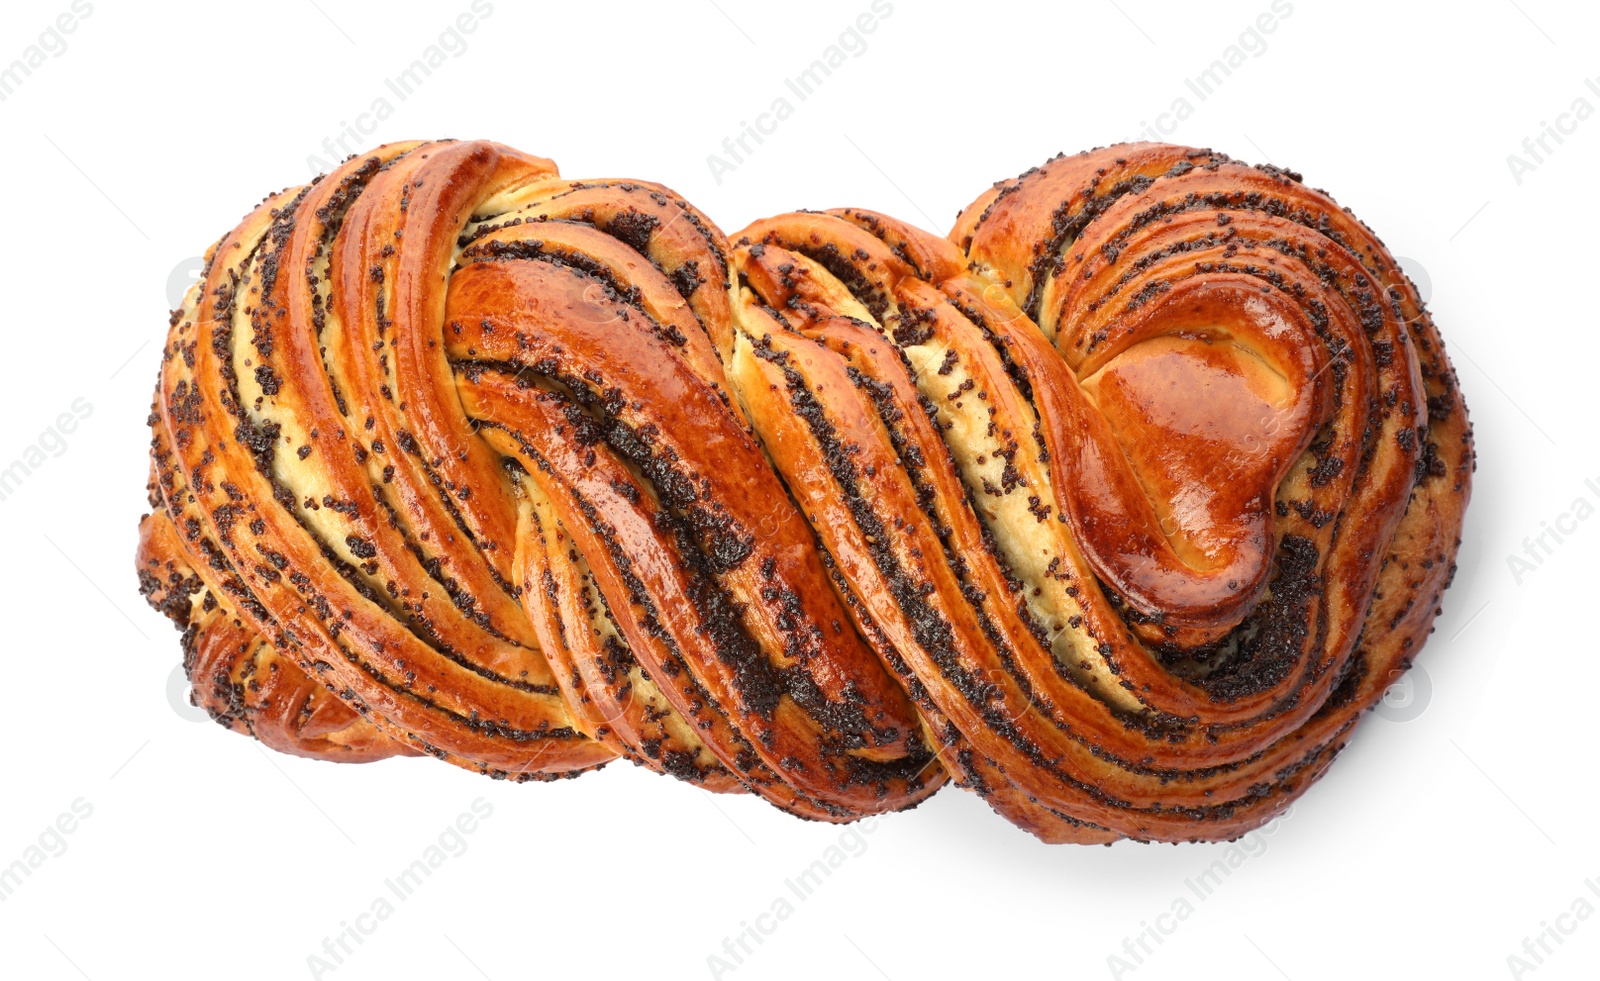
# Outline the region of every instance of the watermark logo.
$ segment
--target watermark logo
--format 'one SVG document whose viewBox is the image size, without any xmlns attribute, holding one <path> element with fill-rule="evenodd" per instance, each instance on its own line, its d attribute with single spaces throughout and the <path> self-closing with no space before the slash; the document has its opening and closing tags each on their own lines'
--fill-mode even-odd
<svg viewBox="0 0 1600 981">
<path fill-rule="evenodd" d="M 1405 256 L 1396 256 L 1395 261 L 1412 282 L 1422 303 L 1426 304 L 1431 301 L 1432 291 L 1431 277 L 1426 268 L 1419 260 Z"/>
<path fill-rule="evenodd" d="M 205 264 L 202 256 L 191 256 L 177 262 L 169 273 L 166 285 L 166 295 L 169 309 L 176 310 L 180 308 L 189 289 L 196 283 Z"/>
<path fill-rule="evenodd" d="M 1389 722 L 1403 723 L 1414 721 L 1424 713 L 1431 701 L 1432 693 L 1431 678 L 1423 667 L 1414 665 L 1409 670 L 1397 669 L 1391 672 L 1392 683 L 1374 709 L 1375 714 Z"/>
<path fill-rule="evenodd" d="M 182 663 L 174 666 L 168 677 L 165 687 L 168 703 L 179 718 L 191 722 L 203 722 L 209 719 L 208 712 L 194 704 L 190 693 L 191 689 L 190 682 Z"/>
</svg>

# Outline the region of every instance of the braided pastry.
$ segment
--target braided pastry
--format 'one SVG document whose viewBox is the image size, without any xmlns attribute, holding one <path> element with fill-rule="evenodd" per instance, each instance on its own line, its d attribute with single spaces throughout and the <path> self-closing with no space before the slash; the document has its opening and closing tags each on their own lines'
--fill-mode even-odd
<svg viewBox="0 0 1600 981">
<path fill-rule="evenodd" d="M 1184 147 L 1136 143 L 1060 158 L 992 188 L 962 213 L 947 241 L 873 211 L 798 212 L 757 222 L 731 238 L 669 189 L 643 181 L 560 179 L 552 162 L 483 141 L 384 145 L 312 183 L 270 196 L 209 252 L 202 278 L 173 315 L 152 417 L 150 501 L 137 556 L 143 593 L 179 625 L 195 700 L 223 724 L 285 752 L 349 762 L 425 753 L 500 779 L 570 777 L 619 757 L 717 792 L 750 791 L 802 817 L 839 822 L 916 805 L 950 777 L 1047 842 L 1227 839 L 1266 822 L 1316 780 L 1425 639 L 1451 574 L 1473 463 L 1470 426 L 1440 340 L 1413 287 L 1368 229 L 1294 174 Z"/>
</svg>

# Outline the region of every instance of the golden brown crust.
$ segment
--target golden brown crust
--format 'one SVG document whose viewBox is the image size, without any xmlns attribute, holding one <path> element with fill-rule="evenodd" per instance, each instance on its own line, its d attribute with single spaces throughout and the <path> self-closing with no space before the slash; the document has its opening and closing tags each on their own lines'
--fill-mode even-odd
<svg viewBox="0 0 1600 981">
<path fill-rule="evenodd" d="M 140 578 L 148 599 L 183 627 L 195 697 L 223 723 L 285 751 L 346 761 L 424 752 L 499 777 L 549 780 L 622 757 L 715 791 L 751 791 L 802 817 L 839 821 L 916 805 L 951 775 L 1015 824 L 1048 841 L 1219 840 L 1261 825 L 1310 786 L 1423 642 L 1451 572 L 1473 464 L 1470 426 L 1441 342 L 1414 289 L 1370 231 L 1294 175 L 1183 147 L 1139 143 L 1058 159 L 992 189 L 962 213 L 947 240 L 860 208 L 778 215 L 728 239 L 670 189 L 640 181 L 562 181 L 552 163 L 489 142 L 390 144 L 266 201 L 212 251 L 202 283 L 174 316 L 152 423 L 152 507 L 141 529 Z"/>
</svg>

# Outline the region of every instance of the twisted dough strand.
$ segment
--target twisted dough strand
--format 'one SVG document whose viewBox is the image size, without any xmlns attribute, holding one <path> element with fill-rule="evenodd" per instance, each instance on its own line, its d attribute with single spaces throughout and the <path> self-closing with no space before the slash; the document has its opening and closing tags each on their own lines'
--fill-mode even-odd
<svg viewBox="0 0 1600 981">
<path fill-rule="evenodd" d="M 153 415 L 151 502 L 138 556 L 145 595 L 179 624 L 196 699 L 221 722 L 286 752 L 345 761 L 424 753 L 501 778 L 550 780 L 624 758 L 716 791 L 751 791 L 798 815 L 835 822 L 913 806 L 951 777 L 1047 842 L 1232 838 L 1264 822 L 1314 782 L 1425 639 L 1450 576 L 1473 463 L 1470 427 L 1439 337 L 1410 284 L 1371 232 L 1292 174 L 1186 148 L 1139 143 L 1058 159 L 992 189 L 961 214 L 948 241 L 866 210 L 793 213 L 758 222 L 729 240 L 669 189 L 640 181 L 562 181 L 551 162 L 486 142 L 390 144 L 264 202 L 210 252 L 203 279 L 174 314 Z"/>
</svg>

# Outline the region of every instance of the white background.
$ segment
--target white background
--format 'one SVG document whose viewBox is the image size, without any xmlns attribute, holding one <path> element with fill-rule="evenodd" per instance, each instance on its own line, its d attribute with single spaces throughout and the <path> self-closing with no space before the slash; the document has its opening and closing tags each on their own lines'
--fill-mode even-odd
<svg viewBox="0 0 1600 981">
<path fill-rule="evenodd" d="M 1600 961 L 1600 917 L 1560 919 L 1600 873 L 1594 822 L 1595 577 L 1600 520 L 1586 519 L 1534 571 L 1515 576 L 1507 559 L 1583 498 L 1598 505 L 1594 290 L 1600 118 L 1586 119 L 1518 182 L 1506 159 L 1581 96 L 1600 65 L 1594 5 L 1538 0 L 1450 5 L 1296 0 L 1259 51 L 1202 102 L 1185 85 L 1269 9 L 1267 0 L 926 6 L 904 0 L 808 101 L 784 87 L 868 8 L 868 1 L 651 3 L 632 10 L 498 0 L 465 45 L 402 103 L 384 87 L 467 9 L 469 2 L 188 4 L 159 8 L 97 0 L 67 41 L 0 104 L 0 252 L 8 345 L 0 362 L 0 468 L 25 454 L 79 397 L 93 411 L 0 506 L 5 601 L 0 867 L 22 856 L 75 800 L 93 811 L 0 906 L 0 973 L 15 978 L 297 978 L 317 975 L 308 962 L 479 797 L 494 810 L 448 861 L 325 978 L 710 977 L 707 958 L 785 895 L 795 908 L 727 978 L 1117 977 L 1108 958 L 1185 896 L 1195 909 L 1123 978 L 1498 978 L 1545 923 L 1573 928 L 1528 978 L 1595 978 Z M 147 408 L 169 305 L 169 279 L 267 192 L 309 177 L 307 157 L 385 94 L 394 112 L 360 143 L 433 136 L 488 137 L 556 159 L 567 177 L 638 176 L 674 186 L 731 232 L 756 217 L 796 207 L 865 205 L 943 230 L 979 191 L 1056 153 L 1131 138 L 1182 96 L 1194 110 L 1168 138 L 1298 169 L 1375 227 L 1429 291 L 1470 405 L 1481 457 L 1458 575 L 1411 692 L 1364 722 L 1335 768 L 1208 898 L 1186 887 L 1228 846 L 1042 847 L 954 788 L 860 836 L 791 819 L 752 798 L 718 798 L 622 764 L 560 785 L 505 785 L 423 759 L 347 767 L 276 756 L 176 708 L 177 634 L 137 597 L 132 554 L 144 497 Z M 784 94 L 796 111 L 719 184 L 705 158 Z M 65 0 L 9 0 L 0 10 L 0 67 L 70 8 Z M 853 853 L 813 896 L 797 901 L 783 883 L 842 841 Z"/>
</svg>

